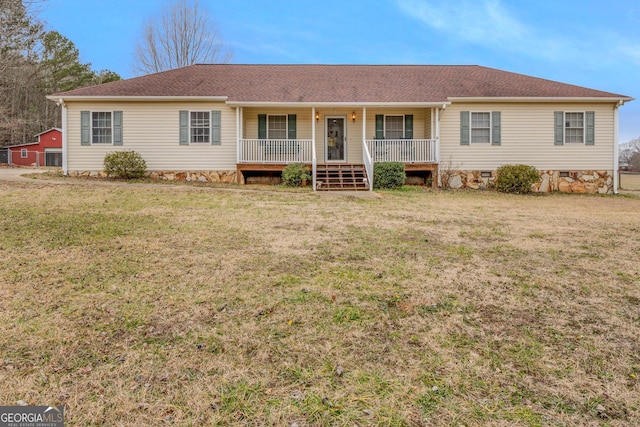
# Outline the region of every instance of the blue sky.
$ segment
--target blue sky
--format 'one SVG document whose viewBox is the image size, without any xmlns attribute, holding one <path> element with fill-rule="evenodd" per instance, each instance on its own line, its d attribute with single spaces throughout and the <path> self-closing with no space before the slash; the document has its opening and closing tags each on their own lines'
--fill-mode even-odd
<svg viewBox="0 0 640 427">
<path fill-rule="evenodd" d="M 584 86 L 640 98 L 640 2 L 627 0 L 538 1 L 460 0 L 307 1 L 259 0 L 200 0 L 214 19 L 226 42 L 234 50 L 233 63 L 432 64 L 476 64 Z M 146 20 L 161 10 L 164 1 L 130 0 L 92 1 L 82 0 L 47 0 L 40 8 L 39 16 L 47 22 L 47 29 L 58 31 L 73 41 L 80 50 L 82 62 L 91 62 L 94 69 L 110 69 L 125 78 L 133 76 L 132 59 L 136 41 Z M 620 111 L 620 143 L 640 136 L 640 99 L 623 106 Z"/>
</svg>

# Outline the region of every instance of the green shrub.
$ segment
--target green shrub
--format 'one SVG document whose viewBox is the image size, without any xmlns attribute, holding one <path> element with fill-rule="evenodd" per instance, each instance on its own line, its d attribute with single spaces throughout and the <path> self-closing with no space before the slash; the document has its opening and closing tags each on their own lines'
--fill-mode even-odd
<svg viewBox="0 0 640 427">
<path fill-rule="evenodd" d="M 535 167 L 527 165 L 503 165 L 497 169 L 497 174 L 495 183 L 495 187 L 499 192 L 521 194 L 532 192 L 530 187 L 541 179 L 539 173 Z"/>
<path fill-rule="evenodd" d="M 390 189 L 402 187 L 406 180 L 406 176 L 404 164 L 400 162 L 381 162 L 374 164 L 374 188 L 388 188 Z"/>
<path fill-rule="evenodd" d="M 301 163 L 293 163 L 286 166 L 282 173 L 282 184 L 293 187 L 299 187 L 303 185 L 303 181 L 308 181 L 312 179 L 309 168 L 305 165 Z"/>
<path fill-rule="evenodd" d="M 146 171 L 146 163 L 140 154 L 134 151 L 118 151 L 114 152 L 106 153 L 104 160 L 104 171 L 111 177 L 123 179 L 131 179 L 142 178 Z"/>
</svg>

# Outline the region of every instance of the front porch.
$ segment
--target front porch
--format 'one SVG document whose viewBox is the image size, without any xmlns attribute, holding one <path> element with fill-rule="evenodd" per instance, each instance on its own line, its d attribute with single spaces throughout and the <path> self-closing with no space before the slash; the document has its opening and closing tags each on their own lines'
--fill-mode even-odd
<svg viewBox="0 0 640 427">
<path fill-rule="evenodd" d="M 432 186 L 437 187 L 439 155 L 439 108 L 394 107 L 370 107 L 370 114 L 366 108 L 325 107 L 322 112 L 315 108 L 255 107 L 240 107 L 236 108 L 237 116 L 237 162 L 238 182 L 245 183 L 247 178 L 261 174 L 272 175 L 280 173 L 289 163 L 306 163 L 312 171 L 312 185 L 314 190 L 339 189 L 330 183 L 329 176 L 339 176 L 342 183 L 353 181 L 353 189 L 373 190 L 373 167 L 376 162 L 404 162 L 407 174 L 423 177 L 425 182 L 430 178 Z M 362 171 L 346 179 L 341 174 L 346 170 Z"/>
</svg>

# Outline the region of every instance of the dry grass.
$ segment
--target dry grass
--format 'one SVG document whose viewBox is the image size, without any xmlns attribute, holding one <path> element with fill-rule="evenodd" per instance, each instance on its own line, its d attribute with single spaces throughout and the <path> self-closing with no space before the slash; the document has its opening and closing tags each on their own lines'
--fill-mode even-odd
<svg viewBox="0 0 640 427">
<path fill-rule="evenodd" d="M 629 174 L 631 173 L 620 173 L 620 188 L 627 190 L 640 190 L 640 173 Z"/>
<path fill-rule="evenodd" d="M 408 191 L 384 193 L 382 198 L 320 197 L 307 193 L 229 192 L 205 189 L 93 187 L 0 183 L 0 258 L 3 264 L 0 288 L 0 403 L 65 404 L 68 425 L 372 425 L 395 426 L 458 425 L 528 426 L 587 425 L 628 426 L 640 420 L 640 215 L 640 200 L 635 198 L 558 195 L 524 197 L 490 193 Z"/>
</svg>

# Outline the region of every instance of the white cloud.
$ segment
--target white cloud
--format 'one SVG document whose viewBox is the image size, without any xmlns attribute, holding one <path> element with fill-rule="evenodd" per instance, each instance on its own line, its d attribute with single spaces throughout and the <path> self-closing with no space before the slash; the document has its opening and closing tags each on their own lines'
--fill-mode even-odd
<svg viewBox="0 0 640 427">
<path fill-rule="evenodd" d="M 492 43 L 501 42 L 517 39 L 522 39 L 527 32 L 526 27 L 508 14 L 499 1 L 489 0 L 472 2 L 464 0 L 455 2 L 447 1 L 398 0 L 398 4 L 404 12 L 418 19 L 428 26 L 440 31 L 446 32 L 472 42 Z"/>
<path fill-rule="evenodd" d="M 614 47 L 613 52 L 620 55 L 628 61 L 636 65 L 640 66 L 640 45 L 633 45 L 625 41 L 621 41 L 613 45 Z"/>
<path fill-rule="evenodd" d="M 595 27 L 589 32 L 563 34 L 561 30 L 537 27 L 524 22 L 512 13 L 498 0 L 460 0 L 455 2 L 448 0 L 396 0 L 401 10 L 408 15 L 434 30 L 452 38 L 491 49 L 514 53 L 538 59 L 599 67 L 627 62 L 640 66 L 640 46 L 631 44 L 617 32 Z M 596 51 L 600 55 L 592 55 Z"/>
<path fill-rule="evenodd" d="M 524 53 L 530 56 L 550 59 L 561 53 L 565 53 L 571 50 L 565 43 L 560 43 L 552 39 L 538 35 L 532 28 L 512 15 L 498 0 L 486 0 L 474 1 L 462 0 L 455 2 L 443 0 L 397 0 L 399 6 L 403 12 L 435 30 L 446 34 L 455 39 L 492 48 L 508 51 Z"/>
</svg>

